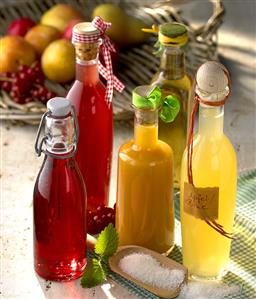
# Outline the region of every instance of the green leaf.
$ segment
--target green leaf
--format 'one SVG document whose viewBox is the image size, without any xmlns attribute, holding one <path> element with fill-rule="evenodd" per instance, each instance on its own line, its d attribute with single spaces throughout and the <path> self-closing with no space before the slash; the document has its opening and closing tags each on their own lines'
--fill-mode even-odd
<svg viewBox="0 0 256 299">
<path fill-rule="evenodd" d="M 113 255 L 116 251 L 118 246 L 118 234 L 112 223 L 110 223 L 100 234 L 96 242 L 95 249 L 95 253 L 101 256 L 105 257 L 109 257 Z"/>
<path fill-rule="evenodd" d="M 168 95 L 164 100 L 164 102 L 160 113 L 160 117 L 164 122 L 168 123 L 174 121 L 180 110 L 180 103 L 177 97 L 173 95 Z"/>
<path fill-rule="evenodd" d="M 101 264 L 99 260 L 95 259 L 93 259 L 88 261 L 85 269 L 80 283 L 83 288 L 89 288 L 93 287 L 102 283 L 106 280 L 106 276 Z"/>
</svg>

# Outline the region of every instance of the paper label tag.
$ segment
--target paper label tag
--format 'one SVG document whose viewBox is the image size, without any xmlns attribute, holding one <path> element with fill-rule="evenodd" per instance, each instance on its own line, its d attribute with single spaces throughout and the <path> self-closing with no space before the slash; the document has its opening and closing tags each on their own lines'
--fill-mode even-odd
<svg viewBox="0 0 256 299">
<path fill-rule="evenodd" d="M 184 184 L 184 212 L 185 212 L 197 218 L 205 220 L 215 220 L 218 218 L 219 200 L 219 188 L 217 187 L 198 188 L 186 182 Z"/>
</svg>

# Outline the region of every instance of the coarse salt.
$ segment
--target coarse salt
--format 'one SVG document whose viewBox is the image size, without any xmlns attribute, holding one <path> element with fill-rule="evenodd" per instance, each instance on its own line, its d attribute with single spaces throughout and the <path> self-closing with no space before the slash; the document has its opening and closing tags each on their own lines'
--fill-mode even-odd
<svg viewBox="0 0 256 299">
<path fill-rule="evenodd" d="M 138 280 L 146 284 L 151 285 L 155 287 L 164 289 L 171 290 L 175 289 L 180 286 L 184 279 L 185 274 L 184 271 L 176 269 L 170 269 L 163 266 L 154 258 L 150 255 L 142 253 L 133 253 L 122 258 L 119 262 L 119 266 L 121 270 Z"/>
<path fill-rule="evenodd" d="M 241 287 L 237 285 L 229 285 L 219 282 L 195 282 L 191 281 L 184 285 L 182 287 L 180 294 L 177 298 L 178 299 L 219 299 L 227 297 L 232 295 L 231 299 L 234 295 L 241 293 Z"/>
</svg>

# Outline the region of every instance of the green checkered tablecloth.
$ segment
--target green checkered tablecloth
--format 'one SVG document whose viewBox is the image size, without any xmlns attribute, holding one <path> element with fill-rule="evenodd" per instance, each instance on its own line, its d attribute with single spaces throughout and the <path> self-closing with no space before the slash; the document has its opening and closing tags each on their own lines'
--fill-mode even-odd
<svg viewBox="0 0 256 299">
<path fill-rule="evenodd" d="M 228 284 L 236 284 L 242 286 L 242 291 L 239 295 L 226 297 L 228 298 L 237 299 L 256 299 L 256 247 L 255 249 L 256 242 L 256 169 L 241 174 L 238 180 L 237 203 L 235 222 L 235 239 L 232 244 L 231 257 L 229 268 L 229 271 L 224 278 L 224 282 Z M 160 298 L 142 288 L 141 288 L 110 270 L 108 276 L 120 284 L 126 287 L 140 298 L 155 299 Z M 179 212 L 179 199 L 177 195 L 176 199 L 175 216 L 175 233 L 177 237 L 177 243 L 180 244 L 180 240 L 179 236 L 181 235 L 180 229 Z M 182 262 L 181 247 L 177 245 L 172 252 L 170 257 L 179 262 Z M 88 256 L 93 256 L 90 252 Z"/>
</svg>

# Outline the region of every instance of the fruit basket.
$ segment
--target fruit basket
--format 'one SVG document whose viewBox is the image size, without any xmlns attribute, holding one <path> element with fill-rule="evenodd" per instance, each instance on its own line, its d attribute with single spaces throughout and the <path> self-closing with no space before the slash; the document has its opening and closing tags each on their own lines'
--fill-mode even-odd
<svg viewBox="0 0 256 299">
<path fill-rule="evenodd" d="M 118 3 L 127 14 L 134 16 L 142 21 L 149 27 L 153 24 L 158 24 L 172 21 L 184 23 L 188 27 L 190 43 L 186 50 L 187 54 L 187 64 L 189 71 L 193 73 L 197 67 L 206 60 L 217 59 L 217 41 L 216 37 L 219 26 L 221 25 L 224 13 L 224 8 L 221 0 L 209 0 L 212 4 L 212 15 L 206 23 L 197 29 L 193 28 L 189 21 L 184 18 L 180 9 L 178 3 L 188 3 L 192 0 L 174 1 L 176 0 L 162 1 L 136 0 L 129 1 L 101 0 L 88 1 L 84 0 L 71 1 L 57 0 L 32 0 L 14 1 L 2 0 L 0 4 L 1 13 L 0 18 L 0 35 L 4 35 L 8 24 L 14 19 L 20 17 L 28 17 L 38 22 L 44 12 L 57 3 L 68 3 L 82 11 L 89 21 L 93 8 L 102 3 Z M 130 104 L 131 92 L 135 86 L 149 83 L 159 64 L 159 58 L 152 55 L 155 38 L 153 36 L 145 43 L 120 50 L 118 59 L 117 70 L 117 74 L 126 87 L 122 94 L 114 93 L 114 120 L 126 120 L 132 117 L 132 109 Z M 7 93 L 2 91 L 0 94 L 0 118 L 4 120 L 20 121 L 33 124 L 38 124 L 42 114 L 45 110 L 45 105 L 38 101 L 34 101 L 24 104 L 15 103 Z M 45 85 L 59 95 L 64 95 L 70 86 L 70 84 L 58 84 L 47 81 Z"/>
</svg>

